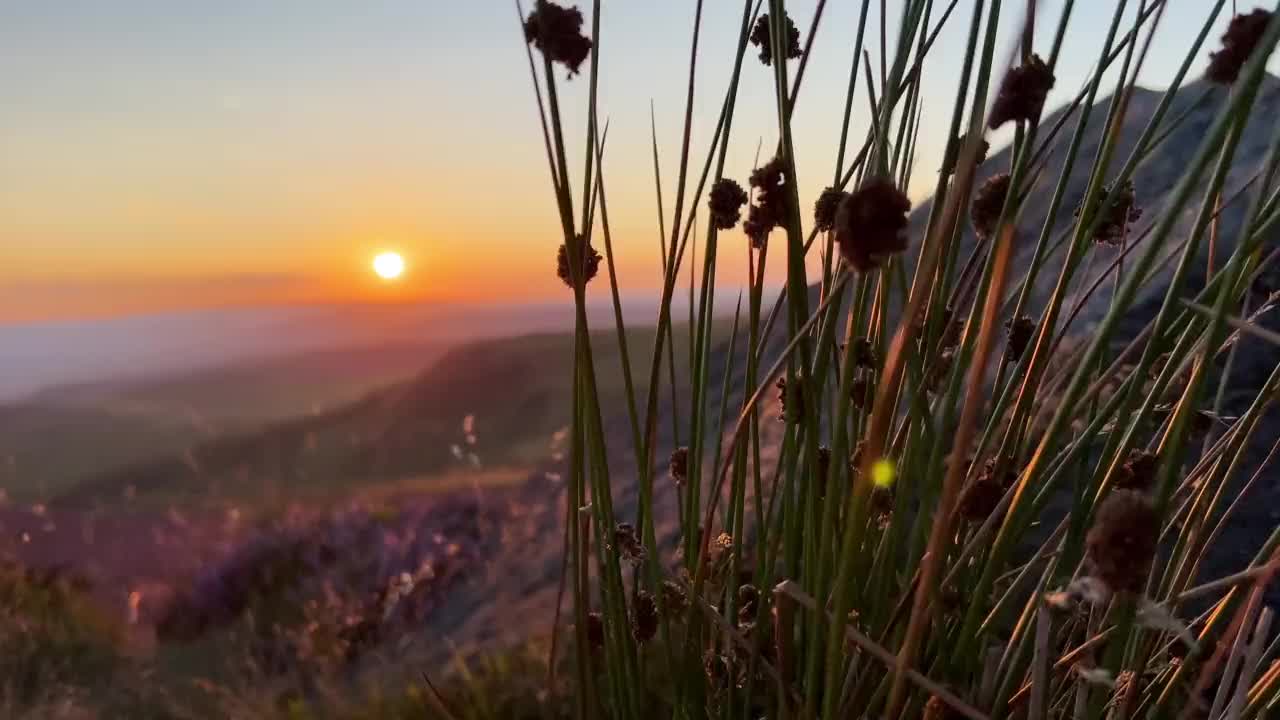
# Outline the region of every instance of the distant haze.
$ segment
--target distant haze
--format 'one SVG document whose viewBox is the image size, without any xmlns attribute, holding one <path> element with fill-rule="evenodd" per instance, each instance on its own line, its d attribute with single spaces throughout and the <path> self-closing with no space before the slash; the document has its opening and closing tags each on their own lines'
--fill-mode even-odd
<svg viewBox="0 0 1280 720">
<path fill-rule="evenodd" d="M 573 329 L 572 304 L 568 302 L 505 304 L 360 304 L 236 309 L 157 314 L 100 320 L 0 325 L 0 402 L 7 402 L 55 385 L 189 371 L 273 356 L 323 350 L 418 343 L 440 346 L 474 339 Z M 623 299 L 628 324 L 653 325 L 657 298 L 633 294 Z M 612 309 L 606 295 L 599 295 L 592 307 L 591 316 L 601 330 L 612 327 Z M 718 307 L 731 312 L 734 298 L 725 293 Z M 677 322 L 688 310 L 673 309 Z"/>
</svg>

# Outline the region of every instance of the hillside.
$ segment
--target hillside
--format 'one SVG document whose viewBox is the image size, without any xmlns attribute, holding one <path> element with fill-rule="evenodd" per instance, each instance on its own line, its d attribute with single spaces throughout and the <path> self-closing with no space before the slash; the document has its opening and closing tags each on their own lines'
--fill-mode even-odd
<svg viewBox="0 0 1280 720">
<path fill-rule="evenodd" d="M 0 407 L 0 486 L 13 499 L 43 500 L 66 491 L 81 480 L 160 456 L 181 453 L 185 448 L 222 435 L 251 433 L 268 424 L 349 404 L 372 390 L 408 379 L 440 354 L 439 346 L 422 343 L 378 346 L 285 355 L 178 373 L 159 373 L 146 378 L 113 380 L 57 386 Z"/>
<path fill-rule="evenodd" d="M 89 474 L 53 500 L 54 505 L 84 507 L 111 504 L 127 496 L 132 504 L 175 503 L 180 505 L 244 501 L 266 502 L 337 497 L 387 482 L 424 480 L 456 470 L 480 467 L 529 468 L 551 456 L 555 433 L 568 424 L 571 372 L 563 358 L 572 357 L 572 334 L 553 333 L 467 343 L 447 352 L 410 379 L 388 385 L 330 410 L 303 414 L 254 430 L 222 434 L 178 451 L 159 454 L 108 472 Z M 601 333 L 597 342 L 604 407 L 623 407 L 620 359 L 613 334 Z M 652 330 L 630 332 L 631 345 L 640 353 L 652 346 Z"/>
</svg>

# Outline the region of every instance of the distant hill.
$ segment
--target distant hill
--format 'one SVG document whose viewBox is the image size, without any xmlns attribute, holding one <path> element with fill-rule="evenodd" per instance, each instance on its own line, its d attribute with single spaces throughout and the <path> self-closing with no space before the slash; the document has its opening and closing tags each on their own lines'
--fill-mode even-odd
<svg viewBox="0 0 1280 720">
<path fill-rule="evenodd" d="M 90 473 L 54 499 L 55 504 L 81 506 L 112 503 L 126 497 L 135 502 L 218 502 L 223 500 L 320 499 L 385 482 L 428 477 L 467 467 L 532 467 L 554 455 L 555 434 L 570 422 L 572 333 L 550 333 L 472 342 L 446 352 L 411 379 L 392 384 L 325 411 L 301 414 L 255 430 L 222 434 L 182 450 L 158 454 L 102 473 Z M 620 356 L 613 333 L 601 333 L 596 344 L 604 408 L 623 408 Z M 648 352 L 654 339 L 651 329 L 630 332 L 630 341 L 638 353 Z"/>
<path fill-rule="evenodd" d="M 19 402 L 0 404 L 0 488 L 15 499 L 46 499 L 87 476 L 98 475 L 157 456 L 181 452 L 185 448 L 225 434 L 251 432 L 287 418 L 321 413 L 351 402 L 374 390 L 411 377 L 440 355 L 441 347 L 423 344 L 387 346 L 288 355 L 183 373 L 157 374 L 147 378 L 64 385 L 44 390 Z"/>
</svg>

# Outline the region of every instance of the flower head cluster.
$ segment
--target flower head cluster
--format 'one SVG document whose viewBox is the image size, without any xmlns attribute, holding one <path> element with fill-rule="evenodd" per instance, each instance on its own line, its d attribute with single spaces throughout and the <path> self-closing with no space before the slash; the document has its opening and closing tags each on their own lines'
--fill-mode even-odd
<svg viewBox="0 0 1280 720">
<path fill-rule="evenodd" d="M 1131 490 L 1146 491 L 1153 485 L 1158 467 L 1158 457 L 1151 453 L 1135 447 L 1130 452 L 1120 469 L 1118 474 L 1114 481 L 1116 487 Z"/>
<path fill-rule="evenodd" d="M 1226 32 L 1222 37 L 1222 48 L 1211 53 L 1209 66 L 1206 71 L 1206 76 L 1211 82 L 1227 85 L 1234 83 L 1243 67 L 1264 35 L 1272 16 L 1271 12 L 1259 8 L 1249 13 L 1235 16 L 1231 21 Z"/>
<path fill-rule="evenodd" d="M 688 460 L 689 450 L 687 446 L 681 446 L 673 450 L 670 456 L 669 463 L 669 475 L 675 481 L 677 485 L 682 485 L 686 480 L 688 476 Z"/>
<path fill-rule="evenodd" d="M 843 199 L 839 206 L 835 221 L 836 241 L 845 260 L 857 271 L 866 272 L 881 266 L 890 255 L 905 251 L 908 243 L 906 231 L 909 223 L 907 215 L 911 208 L 911 202 L 890 178 L 874 177 L 865 181 L 860 188 Z"/>
<path fill-rule="evenodd" d="M 747 202 L 748 198 L 747 194 L 737 182 L 728 178 L 721 178 L 713 184 L 708 197 L 708 203 L 712 223 L 717 229 L 726 230 L 733 228 L 739 220 L 741 207 Z"/>
<path fill-rule="evenodd" d="M 1136 198 L 1133 183 L 1125 180 L 1116 190 L 1116 195 L 1111 204 L 1104 209 L 1100 209 L 1096 228 L 1092 237 L 1096 243 L 1114 246 L 1121 245 L 1130 225 L 1140 219 L 1143 211 L 1136 204 Z M 1112 189 L 1109 185 L 1100 190 L 1099 197 L 1102 201 L 1111 194 Z M 1076 212 L 1077 217 L 1083 213 L 1078 208 Z"/>
<path fill-rule="evenodd" d="M 1102 581 L 1113 592 L 1141 593 L 1156 550 L 1160 523 L 1153 503 L 1145 494 L 1130 490 L 1115 490 L 1102 501 L 1086 538 L 1086 552 L 1091 575 Z"/>
<path fill-rule="evenodd" d="M 989 239 L 995 232 L 1010 189 L 1011 179 L 1006 172 L 989 177 L 976 191 L 971 203 L 970 216 L 975 231 L 980 239 Z"/>
<path fill-rule="evenodd" d="M 1010 121 L 1018 122 L 1039 120 L 1046 99 L 1055 82 L 1053 72 L 1039 56 L 1033 54 L 1021 66 L 1010 69 L 1004 78 L 988 119 L 988 127 L 994 130 Z"/>
<path fill-rule="evenodd" d="M 814 211 L 815 229 L 823 232 L 831 230 L 834 226 L 839 205 L 848 194 L 838 188 L 833 186 L 825 188 L 815 203 Z"/>
<path fill-rule="evenodd" d="M 629 523 L 618 523 L 613 534 L 613 547 L 619 553 L 621 557 L 636 565 L 643 563 L 647 556 L 647 552 L 640 540 L 636 528 Z"/>
<path fill-rule="evenodd" d="M 1023 315 L 1015 319 L 1011 319 L 1006 322 L 1007 336 L 1007 341 L 1005 353 L 1006 362 L 1015 363 L 1020 360 L 1034 337 L 1036 325 L 1030 316 Z"/>
<path fill-rule="evenodd" d="M 634 638 L 641 643 L 647 642 L 655 636 L 659 626 L 659 616 L 657 604 L 653 595 L 645 591 L 639 591 L 635 597 L 632 610 L 632 633 Z"/>
<path fill-rule="evenodd" d="M 541 51 L 553 62 L 559 62 L 567 68 L 571 76 L 577 73 L 592 49 L 592 41 L 580 32 L 584 17 L 577 8 L 566 8 L 545 0 L 539 0 L 524 24 L 525 40 Z"/>
<path fill-rule="evenodd" d="M 743 226 L 754 247 L 759 248 L 764 246 L 768 235 L 772 230 L 785 224 L 788 216 L 786 194 L 788 180 L 784 162 L 781 157 L 776 157 L 768 163 L 752 172 L 749 180 L 750 184 L 756 191 L 756 203 L 750 207 L 747 219 Z"/>
<path fill-rule="evenodd" d="M 771 65 L 773 61 L 773 53 L 770 20 L 768 12 L 759 16 L 749 38 L 750 42 L 759 49 L 759 58 L 764 65 Z M 802 54 L 799 41 L 800 35 L 798 28 L 789 16 L 784 15 L 785 30 L 787 37 L 787 46 L 784 50 L 784 58 L 789 59 L 799 58 Z"/>
<path fill-rule="evenodd" d="M 582 280 L 584 284 L 591 281 L 598 274 L 600 262 L 603 258 L 592 246 L 583 242 L 580 246 L 582 265 Z M 567 246 L 561 243 L 557 255 L 557 276 L 569 287 L 573 287 L 574 281 L 572 276 L 570 259 Z"/>
</svg>

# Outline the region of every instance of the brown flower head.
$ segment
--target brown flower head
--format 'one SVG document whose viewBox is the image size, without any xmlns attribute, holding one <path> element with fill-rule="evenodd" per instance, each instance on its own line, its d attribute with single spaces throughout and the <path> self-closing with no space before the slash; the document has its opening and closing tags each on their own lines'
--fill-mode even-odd
<svg viewBox="0 0 1280 720">
<path fill-rule="evenodd" d="M 966 137 L 962 134 L 954 139 L 945 151 L 943 164 L 940 171 L 949 175 L 954 174 L 958 164 L 961 151 Z M 990 148 L 989 142 L 984 139 L 979 141 L 978 152 L 974 165 L 976 167 L 981 165 L 986 161 Z"/>
<path fill-rule="evenodd" d="M 814 482 L 818 490 L 820 498 L 825 496 L 826 485 L 830 472 L 832 454 L 830 448 L 824 445 L 819 447 L 817 451 L 817 459 L 814 474 Z"/>
<path fill-rule="evenodd" d="M 759 590 L 753 585 L 745 584 L 738 588 L 737 594 L 738 610 L 738 625 L 742 627 L 752 627 L 755 621 L 758 613 Z"/>
<path fill-rule="evenodd" d="M 739 220 L 741 207 L 747 202 L 748 196 L 744 189 L 734 180 L 727 178 L 721 178 L 714 183 L 709 194 L 708 202 L 712 225 L 719 229 L 726 230 L 733 228 Z"/>
<path fill-rule="evenodd" d="M 659 621 L 658 609 L 654 596 L 646 591 L 641 591 L 636 594 L 633 604 L 632 625 L 633 636 L 639 643 L 645 643 L 652 639 L 657 632 Z"/>
<path fill-rule="evenodd" d="M 1132 182 L 1126 180 L 1117 190 L 1113 201 L 1107 208 L 1098 210 L 1097 225 L 1093 234 L 1093 241 L 1099 244 L 1115 246 L 1121 245 L 1131 224 L 1137 221 L 1142 216 L 1142 209 L 1136 205 L 1136 198 Z M 1109 196 L 1112 190 L 1110 186 L 1103 186 L 1096 201 L 1101 203 Z M 1076 210 L 1076 217 L 1082 216 L 1082 206 Z"/>
<path fill-rule="evenodd" d="M 830 231 L 834 226 L 837 212 L 840 204 L 848 194 L 835 186 L 824 189 L 815 203 L 814 209 L 815 229 L 819 231 Z"/>
<path fill-rule="evenodd" d="M 857 367 L 870 370 L 874 370 L 876 366 L 876 355 L 874 346 L 868 338 L 864 337 L 858 337 L 853 341 L 852 356 L 853 361 Z"/>
<path fill-rule="evenodd" d="M 592 50 L 592 41 L 580 32 L 584 17 L 576 7 L 566 8 L 545 0 L 538 0 L 535 7 L 523 25 L 526 41 L 545 54 L 551 61 L 563 64 L 569 71 L 570 76 L 575 75 Z"/>
<path fill-rule="evenodd" d="M 850 388 L 850 401 L 852 405 L 860 410 L 865 410 L 869 408 L 872 399 L 870 378 L 869 373 L 859 373 L 852 382 Z"/>
<path fill-rule="evenodd" d="M 727 688 L 732 676 L 727 657 L 710 650 L 704 654 L 704 671 L 707 677 L 708 685 L 713 692 L 719 692 Z"/>
<path fill-rule="evenodd" d="M 1012 363 L 1018 362 L 1025 352 L 1034 336 L 1036 326 L 1031 317 L 1024 315 L 1017 318 L 1006 321 L 1007 337 L 1005 356 L 1006 361 Z"/>
<path fill-rule="evenodd" d="M 937 696 L 930 696 L 924 708 L 922 716 L 922 720 L 957 720 L 962 717 L 959 713 L 955 711 Z"/>
<path fill-rule="evenodd" d="M 1225 85 L 1234 83 L 1243 67 L 1264 35 L 1271 17 L 1271 12 L 1259 8 L 1249 13 L 1235 16 L 1231 21 L 1226 32 L 1222 37 L 1222 46 L 1220 50 L 1211 53 L 1209 66 L 1206 71 L 1206 77 L 1212 82 Z"/>
<path fill-rule="evenodd" d="M 687 446 L 681 446 L 672 451 L 669 462 L 669 472 L 670 476 L 678 485 L 682 485 L 688 477 L 688 458 L 689 450 Z"/>
<path fill-rule="evenodd" d="M 991 110 L 988 120 L 988 127 L 993 130 L 1010 121 L 1018 122 L 1023 121 L 1031 122 L 1039 119 L 1048 93 L 1052 89 L 1055 79 L 1052 71 L 1039 56 L 1033 54 L 1020 66 L 1009 70 L 1005 76 Z"/>
<path fill-rule="evenodd" d="M 797 383 L 795 387 L 791 388 L 785 377 L 779 377 L 775 384 L 778 390 L 780 409 L 779 419 L 785 422 L 789 412 L 799 421 L 803 419 L 806 407 L 802 390 L 803 383 Z"/>
<path fill-rule="evenodd" d="M 925 388 L 927 392 L 934 393 L 938 392 L 950 374 L 957 351 L 956 346 L 950 345 L 943 348 L 936 360 L 930 367 L 925 379 Z"/>
<path fill-rule="evenodd" d="M 635 527 L 629 523 L 618 523 L 613 533 L 613 546 L 622 558 L 636 565 L 643 563 L 647 556 L 647 552 L 640 540 Z"/>
<path fill-rule="evenodd" d="M 1158 459 L 1156 455 L 1138 448 L 1130 450 L 1114 481 L 1114 485 L 1118 488 L 1143 491 L 1148 490 L 1153 485 L 1158 467 Z"/>
<path fill-rule="evenodd" d="M 664 609 L 671 616 L 678 616 L 687 610 L 690 604 L 688 596 L 683 586 L 672 580 L 664 580 L 660 587 L 661 597 Z"/>
<path fill-rule="evenodd" d="M 982 472 L 962 490 L 957 507 L 960 516 L 965 520 L 972 523 L 982 522 L 997 508 L 1004 494 L 1004 489 L 998 479 L 993 474 Z"/>
<path fill-rule="evenodd" d="M 836 241 L 845 260 L 858 272 L 867 272 L 882 265 L 889 255 L 905 251 L 908 243 L 906 231 L 909 223 L 907 215 L 911 208 L 910 200 L 889 178 L 875 177 L 866 180 L 860 188 L 843 199 L 838 208 L 835 223 Z"/>
<path fill-rule="evenodd" d="M 1010 177 L 1006 172 L 989 177 L 978 189 L 974 195 L 970 210 L 971 221 L 975 231 L 980 239 L 989 239 L 995 232 L 1010 189 Z"/>
<path fill-rule="evenodd" d="M 759 16 L 749 38 L 750 42 L 759 49 L 759 58 L 764 65 L 771 65 L 773 61 L 772 42 L 769 13 L 764 13 Z M 800 38 L 799 30 L 789 16 L 784 15 L 785 30 L 787 37 L 787 46 L 784 53 L 785 59 L 792 59 L 799 58 L 802 53 L 799 42 Z"/>
<path fill-rule="evenodd" d="M 781 157 L 776 157 L 768 163 L 756 169 L 749 178 L 750 185 L 756 190 L 756 203 L 750 207 L 747 220 L 742 226 L 755 248 L 763 247 L 769 233 L 776 227 L 782 226 L 787 221 L 787 176 L 784 162 Z"/>
<path fill-rule="evenodd" d="M 896 500 L 896 493 L 893 485 L 883 486 L 873 484 L 870 496 L 870 507 L 879 527 L 883 529 L 887 527 L 892 517 Z"/>
<path fill-rule="evenodd" d="M 588 643 L 592 649 L 597 650 L 603 648 L 605 641 L 605 632 L 603 620 L 601 613 L 597 612 L 592 612 L 587 615 L 586 632 Z"/>
<path fill-rule="evenodd" d="M 584 283 L 589 282 L 598 274 L 599 266 L 602 256 L 590 245 L 584 243 L 579 247 L 582 254 L 582 279 Z M 569 287 L 573 287 L 573 280 L 568 250 L 565 244 L 561 244 L 558 251 L 557 260 L 557 276 Z"/>
<path fill-rule="evenodd" d="M 1115 490 L 1102 501 L 1086 538 L 1086 552 L 1091 575 L 1098 578 L 1114 592 L 1142 592 L 1155 553 L 1160 525 L 1153 503 L 1145 494 L 1129 490 Z"/>
</svg>

